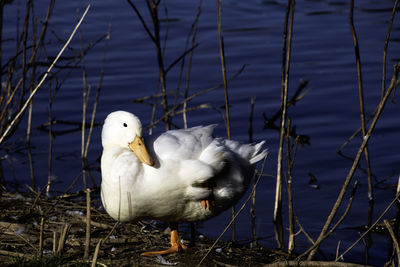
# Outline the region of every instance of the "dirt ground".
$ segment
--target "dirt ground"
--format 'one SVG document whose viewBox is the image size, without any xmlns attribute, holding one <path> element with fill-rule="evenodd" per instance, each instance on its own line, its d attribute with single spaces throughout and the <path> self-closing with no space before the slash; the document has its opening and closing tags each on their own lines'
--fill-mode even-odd
<svg viewBox="0 0 400 267">
<path fill-rule="evenodd" d="M 166 226 L 153 222 L 117 223 L 100 209 L 101 205 L 96 191 L 92 191 L 90 206 L 90 220 L 87 220 L 87 211 L 86 196 L 84 192 L 49 198 L 37 193 L 24 194 L 2 191 L 0 197 L 0 266 L 131 266 L 220 266 L 224 267 L 243 266 L 262 266 L 267 267 L 290 266 L 348 266 L 358 267 L 362 265 L 339 262 L 319 262 L 315 261 L 303 262 L 289 261 L 289 255 L 282 251 L 274 250 L 259 246 L 250 248 L 248 243 L 242 244 L 220 241 L 213 247 L 215 240 L 209 239 L 197 233 L 195 243 L 191 244 L 190 240 L 184 239 L 184 243 L 188 245 L 188 250 L 161 257 L 147 257 L 139 255 L 146 251 L 167 249 L 169 244 L 169 230 Z M 90 245 L 85 257 L 86 240 L 90 240 Z M 90 231 L 86 230 L 88 226 L 87 221 L 90 221 Z M 191 228 L 187 227 L 186 232 Z"/>
<path fill-rule="evenodd" d="M 99 211 L 99 200 L 95 198 L 96 192 L 92 192 L 91 213 L 89 264 L 84 259 L 86 232 L 86 202 L 84 193 L 52 198 L 47 198 L 40 195 L 3 192 L 0 199 L 0 261 L 2 266 L 43 266 L 88 266 L 93 258 L 96 250 L 96 245 L 100 242 L 97 259 L 98 266 L 155 266 L 160 265 L 197 266 L 210 249 L 214 241 L 198 235 L 195 243 L 192 247 L 187 239 L 184 243 L 189 245 L 188 250 L 162 257 L 149 257 L 139 256 L 142 252 L 151 250 L 166 249 L 169 244 L 169 231 L 160 226 L 147 222 L 117 224 L 103 211 Z M 259 266 L 279 260 L 285 259 L 285 254 L 262 247 L 251 248 L 247 245 L 219 241 L 204 260 L 200 266 Z"/>
</svg>

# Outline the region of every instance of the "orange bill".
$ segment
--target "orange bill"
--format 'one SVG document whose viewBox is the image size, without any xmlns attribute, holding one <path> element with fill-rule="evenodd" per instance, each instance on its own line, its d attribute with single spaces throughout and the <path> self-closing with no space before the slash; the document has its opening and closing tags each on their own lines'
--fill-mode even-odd
<svg viewBox="0 0 400 267">
<path fill-rule="evenodd" d="M 129 147 L 135 154 L 140 161 L 150 166 L 152 166 L 154 165 L 154 161 L 148 152 L 144 142 L 144 140 L 142 137 L 136 136 L 133 142 L 129 143 L 128 145 Z"/>
</svg>

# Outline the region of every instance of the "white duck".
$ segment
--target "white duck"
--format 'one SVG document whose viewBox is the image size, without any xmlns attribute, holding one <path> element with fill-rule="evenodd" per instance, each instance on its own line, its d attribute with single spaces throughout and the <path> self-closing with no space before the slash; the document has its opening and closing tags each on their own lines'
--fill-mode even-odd
<svg viewBox="0 0 400 267">
<path fill-rule="evenodd" d="M 123 111 L 117 111 L 109 114 L 105 121 L 102 132 L 103 153 L 101 160 L 102 181 L 101 188 L 101 196 L 104 207 L 110 216 L 116 220 L 123 221 L 135 221 L 145 219 L 153 219 L 171 222 L 171 248 L 163 251 L 146 252 L 141 255 L 165 254 L 177 251 L 181 248 L 186 249 L 178 237 L 177 223 L 199 221 L 208 219 L 219 214 L 236 203 L 246 190 L 255 168 L 255 164 L 265 156 L 266 150 L 260 151 L 264 141 L 254 145 L 212 137 L 212 133 L 215 125 L 197 127 L 181 130 L 170 130 L 158 136 L 150 137 L 145 144 L 142 134 L 142 126 L 140 120 L 133 114 Z"/>
</svg>

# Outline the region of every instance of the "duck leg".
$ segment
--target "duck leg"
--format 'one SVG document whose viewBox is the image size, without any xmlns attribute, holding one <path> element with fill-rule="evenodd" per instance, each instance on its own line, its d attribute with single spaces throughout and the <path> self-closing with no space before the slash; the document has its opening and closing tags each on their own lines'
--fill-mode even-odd
<svg viewBox="0 0 400 267">
<path fill-rule="evenodd" d="M 170 224 L 171 230 L 171 236 L 170 238 L 171 242 L 171 246 L 169 249 L 160 251 L 153 251 L 145 252 L 140 255 L 145 256 L 151 256 L 163 254 L 167 254 L 171 253 L 178 252 L 180 248 L 184 250 L 188 249 L 187 248 L 187 246 L 182 243 L 179 237 L 178 232 L 178 224 L 176 223 L 172 223 Z"/>
<path fill-rule="evenodd" d="M 203 209 L 207 209 L 209 210 L 211 206 L 211 204 L 214 199 L 214 197 L 212 192 L 213 190 L 211 189 L 215 188 L 215 181 L 211 181 L 209 180 L 202 186 L 205 188 L 211 190 L 211 194 L 208 198 L 201 200 L 201 204 L 203 208 Z"/>
<path fill-rule="evenodd" d="M 210 209 L 210 202 L 207 198 L 206 200 L 201 200 L 201 204 L 204 210 L 205 209 Z"/>
</svg>

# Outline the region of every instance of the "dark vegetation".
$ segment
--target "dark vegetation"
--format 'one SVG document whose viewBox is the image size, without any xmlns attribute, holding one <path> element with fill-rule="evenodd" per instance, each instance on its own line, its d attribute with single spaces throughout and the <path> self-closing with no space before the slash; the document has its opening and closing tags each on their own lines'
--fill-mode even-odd
<svg viewBox="0 0 400 267">
<path fill-rule="evenodd" d="M 349 23 L 354 43 L 360 108 L 360 126 L 339 151 L 354 138 L 362 138 L 361 144 L 352 159 L 352 166 L 345 178 L 337 199 L 317 238 L 309 235 L 300 223 L 293 206 L 292 183 L 296 154 L 298 145 L 307 145 L 310 141 L 308 136 L 297 133 L 295 123 L 288 116 L 287 111 L 305 96 L 307 82 L 301 83 L 292 94 L 289 90 L 290 67 L 295 0 L 288 0 L 286 16 L 283 28 L 281 100 L 279 109 L 273 114 L 264 114 L 266 128 L 275 129 L 279 135 L 279 147 L 277 159 L 275 207 L 273 217 L 277 249 L 269 249 L 259 245 L 254 230 L 250 242 L 242 243 L 235 240 L 235 217 L 242 209 L 232 211 L 234 217 L 228 226 L 232 227 L 232 242 L 211 240 L 196 234 L 196 243 L 185 252 L 163 258 L 140 257 L 140 253 L 146 249 L 164 246 L 168 244 L 168 234 L 163 231 L 164 227 L 152 222 L 141 222 L 129 224 L 114 223 L 99 207 L 98 188 L 89 185 L 94 185 L 91 171 L 97 167 L 89 164 L 87 158 L 103 77 L 103 67 L 100 73 L 94 96 L 90 97 L 91 88 L 86 82 L 85 56 L 93 46 L 102 44 L 106 54 L 109 32 L 100 37 L 88 46 L 84 46 L 79 26 L 86 14 L 78 15 L 81 19 L 68 40 L 58 40 L 65 45 L 56 56 L 46 54 L 48 28 L 55 2 L 50 0 L 46 16 L 38 22 L 33 11 L 34 1 L 26 0 L 25 14 L 21 18 L 23 26 L 16 40 L 15 54 L 10 55 L 0 54 L 1 80 L 0 111 L 0 147 L 6 152 L 16 144 L 10 141 L 18 126 L 26 128 L 26 150 L 30 155 L 31 119 L 35 93 L 46 86 L 49 91 L 49 121 L 40 127 L 49 137 L 49 167 L 52 160 L 52 145 L 54 136 L 61 134 L 53 129 L 56 124 L 71 125 L 70 131 L 82 131 L 82 147 L 81 151 L 82 173 L 77 179 L 83 178 L 85 191 L 73 193 L 73 183 L 64 195 L 50 196 L 52 186 L 51 166 L 48 171 L 48 183 L 43 189 L 37 191 L 35 179 L 32 173 L 32 185 L 27 187 L 28 193 L 12 192 L 12 185 L 4 183 L 5 177 L 1 176 L 0 257 L 3 266 L 79 266 L 83 265 L 132 266 L 153 266 L 158 264 L 188 266 L 353 266 L 339 261 L 356 243 L 367 240 L 369 235 L 379 224 L 392 240 L 393 249 L 387 264 L 391 266 L 398 264 L 400 249 L 398 242 L 399 212 L 390 222 L 382 219 L 388 210 L 400 207 L 398 199 L 400 193 L 399 188 L 384 212 L 374 222 L 371 218 L 357 241 L 342 253 L 337 253 L 332 262 L 314 261 L 321 256 L 320 245 L 336 231 L 352 207 L 353 199 L 358 187 L 358 181 L 352 182 L 355 171 L 360 167 L 360 162 L 364 161 L 369 190 L 369 207 L 374 203 L 373 180 L 369 162 L 368 143 L 387 102 L 394 93 L 399 81 L 400 64 L 396 64 L 387 84 L 386 57 L 391 29 L 398 3 L 396 0 L 389 21 L 386 41 L 383 51 L 382 97 L 372 114 L 365 114 L 364 107 L 362 73 L 356 30 L 353 20 L 354 1 L 350 0 Z M 243 71 L 244 67 L 231 76 L 227 75 L 224 47 L 221 0 L 216 1 L 216 10 L 222 75 L 221 83 L 209 89 L 191 94 L 189 88 L 192 57 L 197 48 L 196 37 L 202 4 L 201 0 L 182 54 L 168 65 L 165 61 L 164 49 L 168 34 L 161 34 L 164 29 L 160 27 L 159 11 L 167 13 L 167 1 L 145 0 L 147 10 L 140 10 L 133 1 L 127 0 L 133 14 L 142 25 L 155 49 L 159 73 L 159 92 L 134 102 L 153 106 L 152 123 L 148 128 L 160 123 L 164 124 L 166 129 L 175 128 L 174 116 L 182 114 L 187 128 L 187 113 L 196 109 L 210 108 L 207 103 L 190 108 L 186 105 L 198 95 L 224 88 L 224 117 L 226 124 L 227 137 L 230 138 L 229 83 Z M 60 88 L 73 68 L 81 68 L 83 76 L 82 122 L 56 121 L 51 114 L 52 96 Z M 180 91 L 167 88 L 166 78 L 172 67 L 181 69 L 177 88 L 184 84 Z M 260 169 L 245 204 L 250 203 L 253 219 L 257 184 L 263 173 Z M 296 248 L 296 235 L 303 235 L 310 241 L 307 248 Z M 82 45 L 77 49 L 68 46 L 77 31 Z M 0 4 L 0 24 L 5 15 L 4 7 L 12 3 L 2 0 Z M 252 140 L 252 125 L 253 116 L 252 111 L 249 117 L 249 139 Z M 74 57 L 62 57 L 66 47 L 73 51 Z M 283 192 L 287 192 L 287 208 L 282 205 Z M 189 242 L 191 238 L 187 228 L 185 239 Z M 163 116 L 156 117 L 158 108 L 162 110 Z M 27 121 L 27 125 L 20 125 L 22 121 Z M 87 114 L 89 104 L 92 112 Z"/>
</svg>

